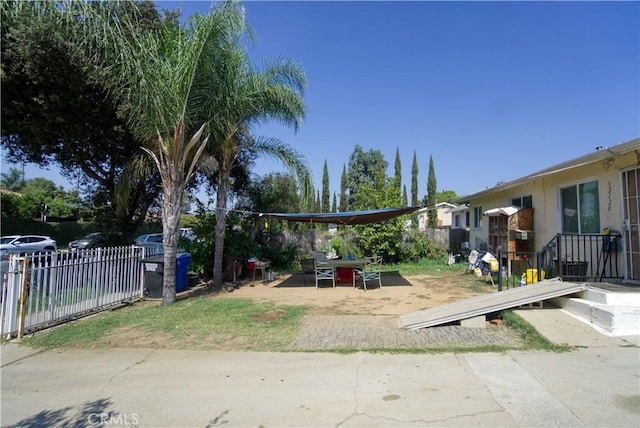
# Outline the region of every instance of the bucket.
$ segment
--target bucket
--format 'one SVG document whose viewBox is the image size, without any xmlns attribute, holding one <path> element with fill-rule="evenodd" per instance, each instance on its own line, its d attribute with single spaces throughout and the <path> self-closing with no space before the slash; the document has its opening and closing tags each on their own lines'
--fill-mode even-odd
<svg viewBox="0 0 640 428">
<path fill-rule="evenodd" d="M 540 272 L 540 278 L 539 278 L 537 269 L 527 269 L 525 273 L 523 273 L 523 278 L 526 285 L 531 284 L 544 280 L 545 274 L 545 273 L 542 269 Z"/>
<path fill-rule="evenodd" d="M 475 268 L 474 271 L 474 273 L 477 278 L 481 278 L 483 276 L 482 272 L 480 268 Z"/>
<path fill-rule="evenodd" d="M 247 261 L 247 266 L 249 275 L 252 275 L 254 270 L 255 270 L 256 260 L 257 259 L 253 258 Z"/>
</svg>

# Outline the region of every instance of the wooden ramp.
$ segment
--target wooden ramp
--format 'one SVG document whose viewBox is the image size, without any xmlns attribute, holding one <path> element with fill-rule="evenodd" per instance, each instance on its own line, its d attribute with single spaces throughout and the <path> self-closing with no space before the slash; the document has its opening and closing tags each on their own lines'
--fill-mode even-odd
<svg viewBox="0 0 640 428">
<path fill-rule="evenodd" d="M 563 282 L 559 279 L 552 279 L 533 284 L 510 289 L 500 292 L 484 295 L 437 307 L 426 309 L 399 316 L 400 326 L 410 330 L 439 325 L 466 319 L 528 304 L 542 301 L 553 298 L 581 292 L 588 288 L 588 284 L 582 283 Z"/>
</svg>

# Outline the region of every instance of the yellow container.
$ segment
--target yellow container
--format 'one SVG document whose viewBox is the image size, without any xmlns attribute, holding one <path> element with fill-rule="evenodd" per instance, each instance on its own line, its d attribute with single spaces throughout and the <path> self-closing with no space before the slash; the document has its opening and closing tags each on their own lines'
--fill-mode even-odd
<svg viewBox="0 0 640 428">
<path fill-rule="evenodd" d="M 546 273 L 542 270 L 540 271 L 540 275 L 538 275 L 538 270 L 536 269 L 527 269 L 523 276 L 527 285 L 530 284 L 538 282 L 540 279 L 540 281 L 544 280 L 545 274 Z M 537 277 L 540 276 L 540 278 Z"/>
</svg>

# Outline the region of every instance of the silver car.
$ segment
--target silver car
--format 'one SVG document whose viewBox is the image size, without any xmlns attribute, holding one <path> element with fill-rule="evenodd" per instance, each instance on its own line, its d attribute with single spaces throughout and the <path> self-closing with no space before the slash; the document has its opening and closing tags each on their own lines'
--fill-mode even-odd
<svg viewBox="0 0 640 428">
<path fill-rule="evenodd" d="M 135 240 L 136 245 L 142 245 L 148 243 L 162 243 L 163 239 L 163 234 L 161 233 L 152 233 L 150 234 L 145 234 L 138 237 Z"/>
<path fill-rule="evenodd" d="M 11 254 L 17 254 L 38 252 L 53 251 L 57 251 L 57 245 L 56 241 L 47 236 L 33 235 L 10 235 L 6 236 L 0 237 L 0 260 L 7 260 Z"/>
</svg>

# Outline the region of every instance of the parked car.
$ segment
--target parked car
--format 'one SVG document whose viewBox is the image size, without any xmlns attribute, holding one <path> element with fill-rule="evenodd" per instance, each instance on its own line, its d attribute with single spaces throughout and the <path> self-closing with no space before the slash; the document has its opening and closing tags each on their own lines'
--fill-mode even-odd
<svg viewBox="0 0 640 428">
<path fill-rule="evenodd" d="M 57 251 L 57 245 L 56 241 L 47 236 L 33 235 L 11 235 L 0 237 L 0 260 L 7 260 L 11 254 L 17 254 L 38 252 L 53 251 Z"/>
<path fill-rule="evenodd" d="M 153 233 L 149 234 L 145 234 L 138 236 L 135 240 L 135 244 L 138 245 L 142 245 L 146 243 L 162 243 L 163 239 L 163 237 L 162 233 Z"/>
<path fill-rule="evenodd" d="M 96 248 L 100 247 L 107 246 L 108 242 L 106 235 L 100 232 L 95 232 L 87 235 L 80 239 L 69 242 L 68 247 L 70 250 L 85 249 Z"/>
</svg>

